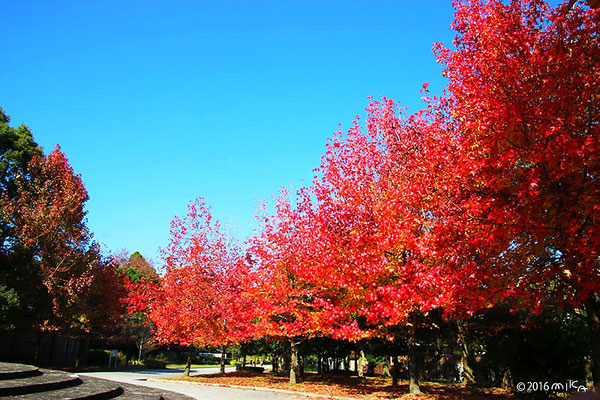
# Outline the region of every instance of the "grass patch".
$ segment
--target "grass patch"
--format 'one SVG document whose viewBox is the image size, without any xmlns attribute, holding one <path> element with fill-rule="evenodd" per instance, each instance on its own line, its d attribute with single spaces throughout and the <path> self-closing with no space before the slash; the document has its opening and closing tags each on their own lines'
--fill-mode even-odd
<svg viewBox="0 0 600 400">
<path fill-rule="evenodd" d="M 202 368 L 218 368 L 221 366 L 218 364 L 192 364 L 191 368 L 193 369 Z M 167 364 L 166 367 L 168 369 L 185 369 L 186 363 L 181 363 L 183 364 Z M 226 365 L 227 368 L 230 365 Z"/>
</svg>

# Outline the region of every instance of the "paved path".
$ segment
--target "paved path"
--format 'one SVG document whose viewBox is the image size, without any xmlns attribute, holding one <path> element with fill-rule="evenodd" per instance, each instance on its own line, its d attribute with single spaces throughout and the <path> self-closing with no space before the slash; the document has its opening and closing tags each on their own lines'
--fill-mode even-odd
<svg viewBox="0 0 600 400">
<path fill-rule="evenodd" d="M 310 398 L 301 394 L 294 394 L 280 393 L 251 388 L 245 389 L 200 385 L 173 381 L 156 382 L 154 379 L 178 376 L 183 375 L 183 370 L 136 370 L 134 371 L 97 372 L 79 373 L 82 376 L 88 376 L 161 389 L 184 394 L 196 399 L 207 400 L 305 400 Z M 200 368 L 191 370 L 191 374 L 210 374 L 219 372 L 219 368 Z M 226 372 L 233 371 L 234 367 L 227 367 Z M 151 382 L 146 379 L 153 379 Z"/>
</svg>

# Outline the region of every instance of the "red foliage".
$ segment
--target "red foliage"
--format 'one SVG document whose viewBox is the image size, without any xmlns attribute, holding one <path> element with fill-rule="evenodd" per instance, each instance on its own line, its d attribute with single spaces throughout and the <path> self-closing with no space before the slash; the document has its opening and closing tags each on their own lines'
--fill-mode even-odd
<svg viewBox="0 0 600 400">
<path fill-rule="evenodd" d="M 438 60 L 445 65 L 444 75 L 449 79 L 448 96 L 444 101 L 446 124 L 455 132 L 457 155 L 452 173 L 456 176 L 448 193 L 456 207 L 447 214 L 447 229 L 440 236 L 455 244 L 447 247 L 455 261 L 452 271 L 462 281 L 461 301 L 474 308 L 497 299 L 517 296 L 535 308 L 547 299 L 570 307 L 579 307 L 591 294 L 600 291 L 599 255 L 600 188 L 597 178 L 600 173 L 600 127 L 598 123 L 600 75 L 600 11 L 580 8 L 565 15 L 541 1 L 529 0 L 504 4 L 499 1 L 457 3 L 454 26 L 458 33 L 453 51 L 437 46 Z"/>
<path fill-rule="evenodd" d="M 229 237 L 223 231 L 219 223 L 214 221 L 203 199 L 199 198 L 188 206 L 188 213 L 183 219 L 175 217 L 171 224 L 171 240 L 164 254 L 166 269 L 165 274 L 156 283 L 142 279 L 142 283 L 138 285 L 129 285 L 130 293 L 128 301 L 131 311 L 144 311 L 148 319 L 153 323 L 156 339 L 163 343 L 177 343 L 183 345 L 223 345 L 239 339 L 235 316 L 239 315 L 236 310 L 241 288 L 241 275 L 244 271 L 244 264 L 239 261 L 238 250 Z"/>
<path fill-rule="evenodd" d="M 75 174 L 64 153 L 58 147 L 47 156 L 35 155 L 28 165 L 27 174 L 17 176 L 15 181 L 16 193 L 12 198 L 2 197 L 3 216 L 10 224 L 14 238 L 11 247 L 14 254 L 22 257 L 22 273 L 28 276 L 32 296 L 41 295 L 43 299 L 49 298 L 52 304 L 52 315 L 40 313 L 42 329 L 73 329 L 88 332 L 92 329 L 105 328 L 117 323 L 123 310 L 119 300 L 124 294 L 123 282 L 115 267 L 102 258 L 97 245 L 91 241 L 92 236 L 86 225 L 84 206 L 89 197 L 80 176 Z M 45 288 L 40 294 L 36 285 Z"/>
<path fill-rule="evenodd" d="M 317 335 L 356 339 L 373 334 L 387 335 L 386 327 L 407 324 L 409 316 L 441 307 L 447 316 L 462 316 L 510 300 L 536 311 L 548 300 L 570 309 L 587 308 L 591 331 L 600 334 L 600 184 L 599 133 L 600 97 L 600 11 L 579 7 L 565 14 L 560 7 L 554 10 L 541 0 L 505 1 L 455 1 L 455 51 L 436 44 L 436 52 L 449 84 L 443 96 L 426 99 L 426 109 L 409 116 L 388 98 L 370 103 L 365 128 L 357 120 L 347 133 L 338 133 L 330 142 L 313 187 L 299 193 L 293 205 L 284 190 L 276 203 L 274 215 L 259 215 L 263 225 L 251 241 L 247 262 L 234 262 L 203 204 L 191 209 L 186 221 L 175 220 L 167 256 L 167 273 L 159 286 L 142 288 L 140 297 L 159 294 L 145 302 L 156 316 L 158 337 L 183 343 L 210 342 L 216 337 L 230 337 L 222 322 L 230 317 L 250 335 L 283 338 L 303 338 Z M 600 381 L 600 352 L 596 351 L 594 379 Z M 223 263 L 239 266 L 241 273 L 218 273 L 227 270 Z M 225 276 L 241 277 L 230 291 Z M 218 298 L 224 307 L 216 310 L 209 300 Z M 244 289 L 240 280 L 247 275 Z"/>
<path fill-rule="evenodd" d="M 436 228 L 442 221 L 439 214 L 446 204 L 446 199 L 438 194 L 438 185 L 444 185 L 437 167 L 446 163 L 450 151 L 447 147 L 448 135 L 423 112 L 408 117 L 390 100 L 385 99 L 381 102 L 374 101 L 369 105 L 366 129 L 361 128 L 357 120 L 347 134 L 338 133 L 329 145 L 320 170 L 321 178 L 315 182 L 314 192 L 319 204 L 316 214 L 321 250 L 320 284 L 341 293 L 339 305 L 348 308 L 351 314 L 364 318 L 363 326 L 371 332 L 344 332 L 356 334 L 386 334 L 387 327 L 406 323 L 410 314 L 447 306 L 450 301 L 453 276 L 447 273 L 447 268 L 436 247 Z"/>
<path fill-rule="evenodd" d="M 404 323 L 411 312 L 443 307 L 448 315 L 463 315 L 511 298 L 535 308 L 549 298 L 568 307 L 578 307 L 600 288 L 598 217 L 600 211 L 598 122 L 600 70 L 598 11 L 580 9 L 565 16 L 538 0 L 508 3 L 474 1 L 456 3 L 456 51 L 437 46 L 437 52 L 449 82 L 446 96 L 429 99 L 425 110 L 407 117 L 388 99 L 370 104 L 365 133 L 357 121 L 345 136 L 340 132 L 330 143 L 320 171 L 321 175 L 309 193 L 301 195 L 296 208 L 280 199 L 275 216 L 268 218 L 252 250 L 262 274 L 263 299 L 271 299 L 271 308 L 261 302 L 261 309 L 285 336 L 304 335 L 308 332 L 325 332 L 343 337 L 360 337 L 361 331 L 342 328 L 355 322 L 348 316 L 365 317 L 367 325 L 384 327 Z"/>
<path fill-rule="evenodd" d="M 90 285 L 79 297 L 77 303 L 73 305 L 77 308 L 79 317 L 74 321 L 74 325 L 84 331 L 110 336 L 115 333 L 115 328 L 122 325 L 127 311 L 123 301 L 127 296 L 127 292 L 124 274 L 119 270 L 117 266 L 112 260 L 106 259 L 98 254 L 96 259 L 93 264 L 92 273 L 93 279 Z"/>
<path fill-rule="evenodd" d="M 290 203 L 288 191 L 282 190 L 276 203 L 274 215 L 263 215 L 256 218 L 263 223 L 257 234 L 250 242 L 248 257 L 252 270 L 247 283 L 246 294 L 250 299 L 253 311 L 250 315 L 252 322 L 249 326 L 253 337 L 266 336 L 279 339 L 295 338 L 300 339 L 316 336 L 331 336 L 349 317 L 346 309 L 340 310 L 336 309 L 336 304 L 339 293 L 328 293 L 327 287 L 320 282 L 322 269 L 321 264 L 318 232 L 315 223 L 314 207 L 307 192 L 300 192 L 295 207 Z"/>
<path fill-rule="evenodd" d="M 329 145 L 314 192 L 319 202 L 317 214 L 322 259 L 319 282 L 343 293 L 345 305 L 366 317 L 369 324 L 392 325 L 403 322 L 411 311 L 443 307 L 447 314 L 462 315 L 510 298 L 535 308 L 548 299 L 569 307 L 578 307 L 600 288 L 598 217 L 600 210 L 598 121 L 600 68 L 595 60 L 600 58 L 598 11 L 580 9 L 565 16 L 535 0 L 504 4 L 499 1 L 456 2 L 456 51 L 437 46 L 440 61 L 446 65 L 445 75 L 449 80 L 447 97 L 428 99 L 427 109 L 406 118 L 390 100 L 370 104 L 365 133 L 356 121 L 346 135 L 338 134 Z"/>
<path fill-rule="evenodd" d="M 70 305 L 93 281 L 92 265 L 97 255 L 90 243 L 91 235 L 85 224 L 85 214 L 84 205 L 89 197 L 79 175 L 75 175 L 65 156 L 58 147 L 47 156 L 34 156 L 29 164 L 27 176 L 18 176 L 15 183 L 17 188 L 14 198 L 3 198 L 3 210 L 14 230 L 15 242 L 13 248 L 31 255 L 39 267 L 35 280 L 39 279 L 47 289 L 53 304 L 54 315 L 59 318 L 68 319 Z"/>
</svg>

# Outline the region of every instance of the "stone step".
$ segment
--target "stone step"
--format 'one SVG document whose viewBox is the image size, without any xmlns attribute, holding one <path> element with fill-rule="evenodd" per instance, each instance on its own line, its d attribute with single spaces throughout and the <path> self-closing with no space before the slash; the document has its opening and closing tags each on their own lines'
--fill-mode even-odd
<svg viewBox="0 0 600 400">
<path fill-rule="evenodd" d="M 0 363 L 0 374 L 4 374 L 5 379 L 0 379 L 0 397 L 13 399 L 30 400 L 98 400 L 110 399 L 127 400 L 193 400 L 189 396 L 164 390 L 86 376 L 81 378 L 77 375 L 68 372 L 43 369 L 21 364 Z"/>
<path fill-rule="evenodd" d="M 108 382 L 99 384 L 85 377 L 82 384 L 73 387 L 37 393 L 32 393 L 13 397 L 13 399 L 30 400 L 37 400 L 41 399 L 48 400 L 105 400 L 118 398 L 121 399 L 124 392 L 123 388 L 116 382 Z"/>
<path fill-rule="evenodd" d="M 61 371 L 41 370 L 42 374 L 36 376 L 32 376 L 24 378 L 10 379 L 0 381 L 0 397 L 21 395 L 33 393 L 37 393 L 74 387 L 80 385 L 82 382 L 78 375 L 67 373 Z"/>
<path fill-rule="evenodd" d="M 25 378 L 35 376 L 43 374 L 37 367 L 29 365 L 13 363 L 4 363 L 0 362 L 0 380 L 9 380 Z"/>
</svg>

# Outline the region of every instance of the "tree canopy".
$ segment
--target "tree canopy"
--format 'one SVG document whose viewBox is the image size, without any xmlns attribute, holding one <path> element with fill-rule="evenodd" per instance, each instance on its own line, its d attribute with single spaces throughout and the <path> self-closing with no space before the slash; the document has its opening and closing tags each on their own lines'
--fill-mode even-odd
<svg viewBox="0 0 600 400">
<path fill-rule="evenodd" d="M 85 332 L 105 326 L 116 318 L 121 307 L 117 299 L 125 294 L 117 288 L 121 278 L 114 270 L 114 265 L 103 257 L 87 226 L 85 205 L 88 195 L 80 176 L 76 174 L 58 145 L 48 156 L 43 154 L 41 149 L 35 142 L 28 128 L 23 125 L 16 129 L 9 126 L 9 118 L 2 112 L 0 116 L 0 144 L 2 152 L 0 159 L 1 214 L 0 283 L 3 307 L 2 312 L 11 315 L 11 327 L 71 330 Z M 114 291 L 117 302 L 97 295 L 115 283 Z M 2 315 L 1 320 L 7 320 L 8 316 Z"/>
</svg>

